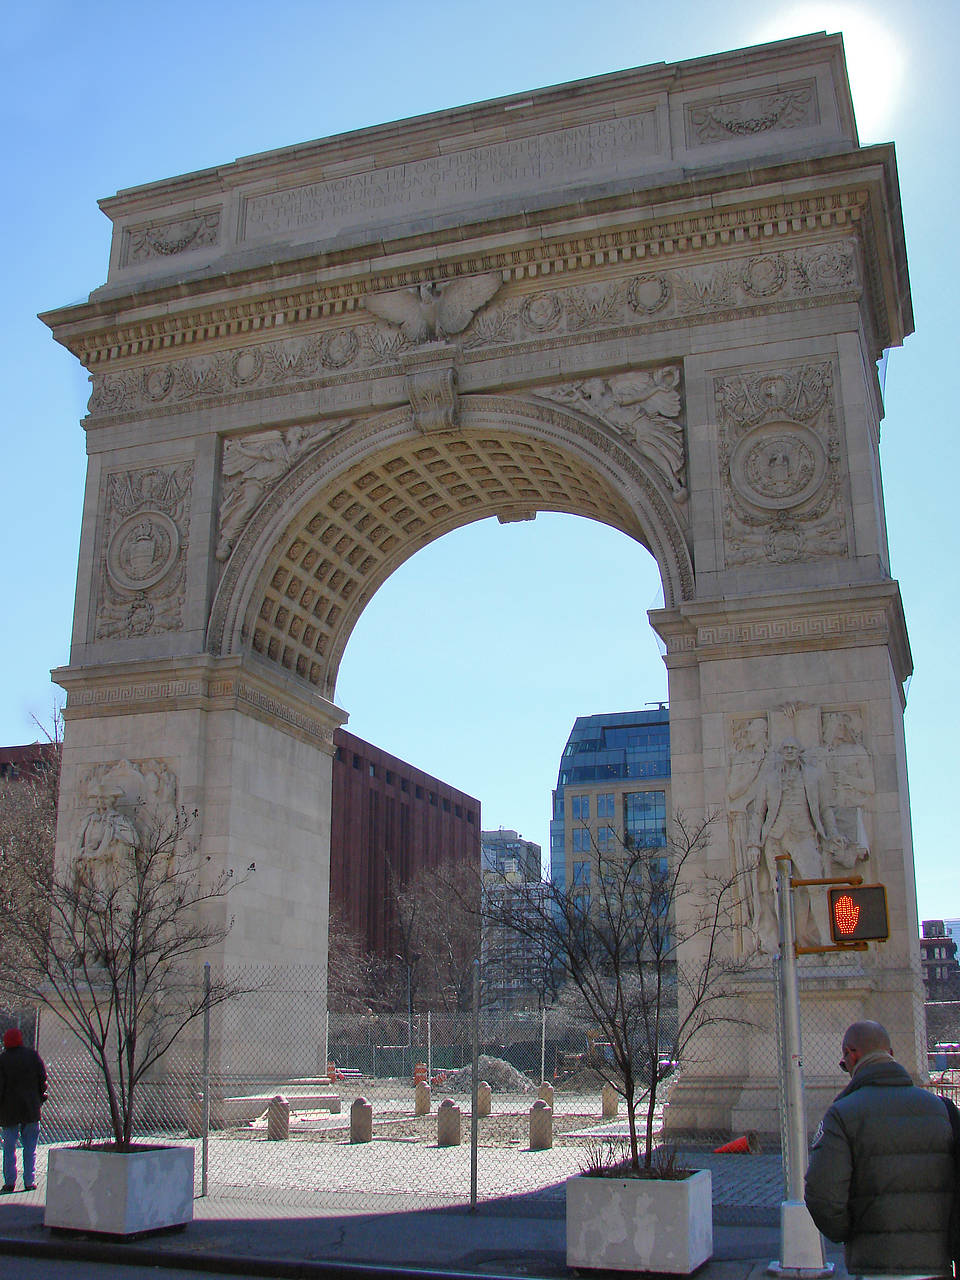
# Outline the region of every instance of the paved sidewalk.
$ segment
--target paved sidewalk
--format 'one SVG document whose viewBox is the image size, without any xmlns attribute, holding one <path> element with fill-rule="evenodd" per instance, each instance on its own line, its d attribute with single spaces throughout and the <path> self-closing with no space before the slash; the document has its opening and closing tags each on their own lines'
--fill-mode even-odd
<svg viewBox="0 0 960 1280">
<path fill-rule="evenodd" d="M 183 1230 L 128 1244 L 52 1233 L 42 1226 L 42 1187 L 32 1194 L 17 1194 L 0 1200 L 0 1253 L 109 1261 L 279 1277 L 327 1276 L 339 1268 L 362 1265 L 391 1269 L 434 1270 L 471 1275 L 548 1278 L 569 1275 L 566 1267 L 562 1185 L 522 1195 L 483 1202 L 474 1214 L 463 1207 L 419 1208 L 412 1197 L 367 1195 L 363 1208 L 357 1206 L 355 1192 L 348 1197 L 321 1192 L 285 1203 L 273 1194 L 258 1196 L 245 1187 L 195 1201 L 195 1221 Z M 779 1253 L 779 1157 L 699 1157 L 697 1162 L 712 1168 L 714 1179 L 714 1257 L 698 1274 L 702 1280 L 758 1280 Z M 839 1251 L 830 1250 L 837 1280 L 846 1277 Z"/>
</svg>

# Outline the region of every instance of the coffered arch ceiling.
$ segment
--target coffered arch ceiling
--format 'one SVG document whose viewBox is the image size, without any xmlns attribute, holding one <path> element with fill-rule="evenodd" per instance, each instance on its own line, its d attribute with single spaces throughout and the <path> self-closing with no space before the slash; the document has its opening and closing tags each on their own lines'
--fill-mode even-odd
<svg viewBox="0 0 960 1280">
<path fill-rule="evenodd" d="M 614 527 L 648 548 L 658 560 L 667 606 L 693 595 L 693 572 L 677 506 L 660 479 L 644 460 L 588 418 L 541 402 L 510 397 L 472 396 L 462 399 L 458 429 L 425 434 L 415 429 L 408 406 L 342 431 L 291 469 L 254 515 L 235 546 L 219 587 L 208 625 L 208 650 L 222 654 L 251 654 L 333 698 L 339 664 L 351 632 L 369 600 L 391 573 L 422 547 L 458 527 L 495 515 L 503 522 L 533 518 L 541 510 L 587 517 Z"/>
</svg>

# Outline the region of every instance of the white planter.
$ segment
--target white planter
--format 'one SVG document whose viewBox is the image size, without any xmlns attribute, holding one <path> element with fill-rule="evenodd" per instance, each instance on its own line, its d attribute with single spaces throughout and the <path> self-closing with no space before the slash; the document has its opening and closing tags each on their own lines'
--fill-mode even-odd
<svg viewBox="0 0 960 1280">
<path fill-rule="evenodd" d="M 193 1219 L 194 1171 L 194 1149 L 190 1147 L 143 1147 L 129 1152 L 92 1148 L 53 1148 L 48 1153 L 44 1224 L 49 1227 L 127 1236 L 185 1224 Z"/>
<path fill-rule="evenodd" d="M 613 1270 L 639 1270 L 688 1275 L 713 1255 L 711 1172 L 702 1169 L 686 1179 L 668 1180 L 577 1176 L 566 1183 L 567 1267 Z"/>
</svg>

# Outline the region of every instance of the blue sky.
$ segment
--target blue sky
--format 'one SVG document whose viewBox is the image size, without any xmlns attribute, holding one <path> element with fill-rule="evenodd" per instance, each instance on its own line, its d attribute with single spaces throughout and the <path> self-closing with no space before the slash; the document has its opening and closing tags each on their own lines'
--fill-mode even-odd
<svg viewBox="0 0 960 1280">
<path fill-rule="evenodd" d="M 958 722 L 956 561 L 958 460 L 956 370 L 957 253 L 947 234 L 960 148 L 955 107 L 960 11 L 954 0 L 756 5 L 755 0 L 686 0 L 679 6 L 608 0 L 601 6 L 537 0 L 405 4 L 330 0 L 143 5 L 36 1 L 8 5 L 0 32 L 6 183 L 0 215 L 4 249 L 4 454 L 0 485 L 6 542 L 1 567 L 5 625 L 0 630 L 0 743 L 34 739 L 33 715 L 47 721 L 56 694 L 48 670 L 68 660 L 85 459 L 81 420 L 89 391 L 85 371 L 53 341 L 35 313 L 84 297 L 105 278 L 110 226 L 95 202 L 117 190 L 340 131 L 652 62 L 682 60 L 811 30 L 844 31 L 862 142 L 896 141 L 917 333 L 888 358 L 882 452 L 892 562 L 903 593 L 916 668 L 906 714 L 920 915 L 960 916 L 952 727 Z M 337 699 L 351 714 L 350 729 L 482 799 L 485 826 L 511 826 L 544 845 L 559 756 L 575 715 L 641 707 L 666 695 L 666 676 L 645 612 L 657 602 L 659 583 L 652 557 L 622 535 L 580 519 L 541 515 L 531 524 L 501 526 L 491 519 L 447 536 L 415 556 L 377 594 L 355 630 L 342 665 Z"/>
</svg>

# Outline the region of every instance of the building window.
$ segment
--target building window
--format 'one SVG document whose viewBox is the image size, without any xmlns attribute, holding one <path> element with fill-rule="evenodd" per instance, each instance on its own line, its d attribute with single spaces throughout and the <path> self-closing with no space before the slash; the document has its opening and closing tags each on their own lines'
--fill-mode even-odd
<svg viewBox="0 0 960 1280">
<path fill-rule="evenodd" d="M 360 756 L 354 752 L 353 756 L 352 767 L 356 770 L 360 770 L 362 761 Z"/>
<path fill-rule="evenodd" d="M 574 851 L 589 852 L 591 849 L 590 831 L 579 827 L 572 832 L 572 846 Z"/>
<path fill-rule="evenodd" d="M 573 864 L 573 886 L 590 885 L 590 863 L 583 861 L 575 861 Z"/>
<path fill-rule="evenodd" d="M 472 825 L 475 823 L 475 816 L 473 811 L 467 811 L 467 822 Z"/>
<path fill-rule="evenodd" d="M 370 763 L 368 766 L 368 771 L 369 777 L 374 778 L 376 777 L 376 769 L 374 764 Z"/>
<path fill-rule="evenodd" d="M 615 806 L 615 797 L 613 793 L 602 793 L 597 796 L 597 817 L 601 819 L 613 819 L 616 817 Z"/>
<path fill-rule="evenodd" d="M 400 788 L 402 792 L 407 793 L 409 790 L 409 784 L 408 780 L 404 778 L 400 782 Z"/>
<path fill-rule="evenodd" d="M 462 807 L 458 804 L 454 806 L 454 813 L 456 818 L 462 819 Z"/>
<path fill-rule="evenodd" d="M 615 847 L 615 834 L 613 828 L 609 826 L 599 826 L 597 833 L 597 846 L 599 850 L 607 851 Z"/>
<path fill-rule="evenodd" d="M 572 819 L 587 822 L 590 818 L 590 799 L 589 795 L 577 795 L 572 797 Z"/>
<path fill-rule="evenodd" d="M 623 798 L 624 816 L 623 824 L 625 845 L 635 848 L 660 848 L 666 846 L 666 808 L 664 791 L 648 791 L 644 792 L 627 793 Z"/>
<path fill-rule="evenodd" d="M 451 804 L 449 799 L 444 799 L 442 803 L 442 807 L 444 812 L 449 813 L 451 810 Z"/>
<path fill-rule="evenodd" d="M 415 798 L 421 801 L 424 797 L 424 794 L 422 786 L 416 784 L 415 789 Z"/>
<path fill-rule="evenodd" d="M 388 769 L 385 773 L 385 777 L 386 783 L 392 785 L 395 780 L 395 776 L 392 771 Z"/>
</svg>

